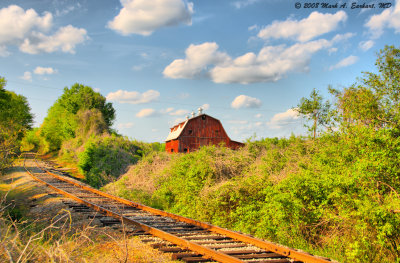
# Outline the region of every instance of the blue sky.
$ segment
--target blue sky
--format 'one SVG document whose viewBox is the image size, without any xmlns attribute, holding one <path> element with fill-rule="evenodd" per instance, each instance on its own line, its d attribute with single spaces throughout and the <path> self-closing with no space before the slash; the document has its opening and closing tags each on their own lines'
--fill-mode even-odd
<svg viewBox="0 0 400 263">
<path fill-rule="evenodd" d="M 7 89 L 26 96 L 35 115 L 35 125 L 39 126 L 45 117 L 48 109 L 62 93 L 64 87 L 79 83 L 90 86 L 105 96 L 112 102 L 116 111 L 115 128 L 122 134 L 134 139 L 161 142 L 168 136 L 169 128 L 200 107 L 208 114 L 221 120 L 231 139 L 242 141 L 254 135 L 258 137 L 279 137 L 305 133 L 302 120 L 290 109 L 298 104 L 301 97 L 308 96 L 314 87 L 329 100 L 328 85 L 339 89 L 351 85 L 365 71 L 375 71 L 376 53 L 387 44 L 399 47 L 400 33 L 400 1 L 387 1 L 389 8 L 381 8 L 378 1 L 364 2 L 371 8 L 362 8 L 363 1 L 325 1 L 332 4 L 338 3 L 338 8 L 304 8 L 305 1 L 299 0 L 300 8 L 296 8 L 294 0 L 241 0 L 235 1 L 185 0 L 103 0 L 99 1 L 83 0 L 2 0 L 0 5 L 0 75 L 7 79 Z"/>
</svg>

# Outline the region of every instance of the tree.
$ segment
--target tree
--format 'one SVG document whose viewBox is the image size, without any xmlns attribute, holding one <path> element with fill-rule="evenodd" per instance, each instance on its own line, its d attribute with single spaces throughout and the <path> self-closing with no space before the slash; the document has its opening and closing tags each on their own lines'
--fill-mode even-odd
<svg viewBox="0 0 400 263">
<path fill-rule="evenodd" d="M 376 128 L 400 128 L 400 50 L 392 46 L 385 46 L 385 48 L 378 53 L 378 57 L 375 64 L 379 73 L 365 72 L 363 77 L 356 83 L 340 92 L 337 92 L 336 96 L 338 100 L 338 109 L 341 116 L 343 125 L 359 125 L 370 126 Z"/>
<path fill-rule="evenodd" d="M 66 87 L 62 95 L 53 105 L 48 111 L 48 114 L 41 127 L 40 133 L 50 145 L 50 150 L 58 150 L 64 141 L 75 138 L 77 130 L 79 126 L 79 118 L 77 118 L 78 112 L 82 112 L 96 109 L 102 115 L 102 119 L 104 119 L 106 130 L 109 130 L 115 118 L 115 111 L 111 103 L 106 103 L 106 98 L 99 93 L 94 91 L 91 87 L 75 83 L 70 89 Z"/>
<path fill-rule="evenodd" d="M 315 140 L 317 128 L 320 125 L 326 126 L 331 123 L 330 116 L 330 110 L 331 106 L 329 101 L 323 102 L 323 97 L 314 88 L 311 93 L 309 98 L 302 97 L 299 104 L 292 109 L 298 112 L 301 116 L 313 121 L 313 124 L 310 126 L 306 124 L 305 127 L 307 127 L 311 133 L 313 131 L 313 137 Z"/>
<path fill-rule="evenodd" d="M 12 125 L 21 130 L 21 134 L 25 131 L 30 129 L 32 125 L 33 121 L 33 116 L 30 112 L 30 107 L 25 97 L 21 95 L 17 95 L 16 93 L 9 91 L 5 89 L 6 84 L 6 80 L 2 77 L 0 77 L 0 125 L 8 126 Z"/>
<path fill-rule="evenodd" d="M 25 97 L 5 89 L 6 81 L 3 77 L 0 77 L 0 172 L 5 168 L 11 165 L 14 154 L 18 148 L 18 145 L 25 132 L 30 129 L 33 121 L 33 116 L 30 112 L 30 107 Z"/>
</svg>

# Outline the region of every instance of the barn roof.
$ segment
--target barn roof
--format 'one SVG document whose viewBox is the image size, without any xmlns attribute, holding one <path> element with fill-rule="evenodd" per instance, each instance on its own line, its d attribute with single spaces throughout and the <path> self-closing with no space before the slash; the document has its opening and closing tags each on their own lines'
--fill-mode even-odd
<svg viewBox="0 0 400 263">
<path fill-rule="evenodd" d="M 186 125 L 190 119 L 185 120 L 185 121 L 178 124 L 171 128 L 171 130 L 168 136 L 165 141 L 168 141 L 173 140 L 178 138 L 184 129 Z"/>
<path fill-rule="evenodd" d="M 214 119 L 216 119 L 208 115 L 203 113 L 196 116 L 194 116 L 172 127 L 170 132 L 168 136 L 165 141 L 168 141 L 177 139 L 181 134 L 188 122 L 201 116 L 207 116 Z M 219 121 L 218 119 L 215 120 Z"/>
</svg>

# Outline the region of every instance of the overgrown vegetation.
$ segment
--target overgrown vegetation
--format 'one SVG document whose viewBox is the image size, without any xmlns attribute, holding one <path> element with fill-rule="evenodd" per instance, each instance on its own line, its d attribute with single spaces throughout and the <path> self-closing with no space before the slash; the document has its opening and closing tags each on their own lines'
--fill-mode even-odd
<svg viewBox="0 0 400 263">
<path fill-rule="evenodd" d="M 303 98 L 298 106 L 302 115 L 309 118 L 313 123 L 310 127 L 311 137 L 298 137 L 267 139 L 248 141 L 245 147 L 237 151 L 211 146 L 189 154 L 167 155 L 163 153 L 152 154 L 143 159 L 117 182 L 103 189 L 125 197 L 176 213 L 247 233 L 346 262 L 400 262 L 400 215 L 392 212 L 400 207 L 400 135 L 399 131 L 400 109 L 400 50 L 389 46 L 378 54 L 377 65 L 379 74 L 366 73 L 357 83 L 341 91 L 330 89 L 337 100 L 327 105 L 315 90 L 309 99 Z M 316 124 L 336 124 L 335 129 L 328 129 L 311 139 L 317 133 Z M 313 109 L 313 102 L 319 102 L 319 107 Z M 320 123 L 319 118 L 324 118 Z"/>
</svg>

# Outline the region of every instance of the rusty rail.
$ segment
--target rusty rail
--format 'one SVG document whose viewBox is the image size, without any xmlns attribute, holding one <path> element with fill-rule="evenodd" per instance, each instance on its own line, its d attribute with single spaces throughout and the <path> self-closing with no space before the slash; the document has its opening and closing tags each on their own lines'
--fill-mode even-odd
<svg viewBox="0 0 400 263">
<path fill-rule="evenodd" d="M 40 167 L 35 158 L 35 163 L 39 169 L 59 180 L 73 185 L 82 189 L 113 200 L 131 207 L 146 211 L 152 214 L 170 218 L 182 222 L 194 225 L 224 236 L 258 247 L 267 251 L 270 251 L 292 259 L 292 260 L 310 263 L 325 263 L 333 261 L 327 259 L 318 257 L 267 241 L 256 238 L 216 226 L 174 214 L 157 209 L 134 202 L 103 192 L 58 175 Z M 138 222 L 120 214 L 87 201 L 63 190 L 49 183 L 42 180 L 34 175 L 25 167 L 26 171 L 37 181 L 46 185 L 58 192 L 72 199 L 107 215 L 118 219 L 125 223 L 134 225 L 146 232 L 180 246 L 196 252 L 203 255 L 208 258 L 221 262 L 245 262 L 230 255 L 199 245 L 195 242 L 189 241 L 148 225 Z"/>
</svg>

